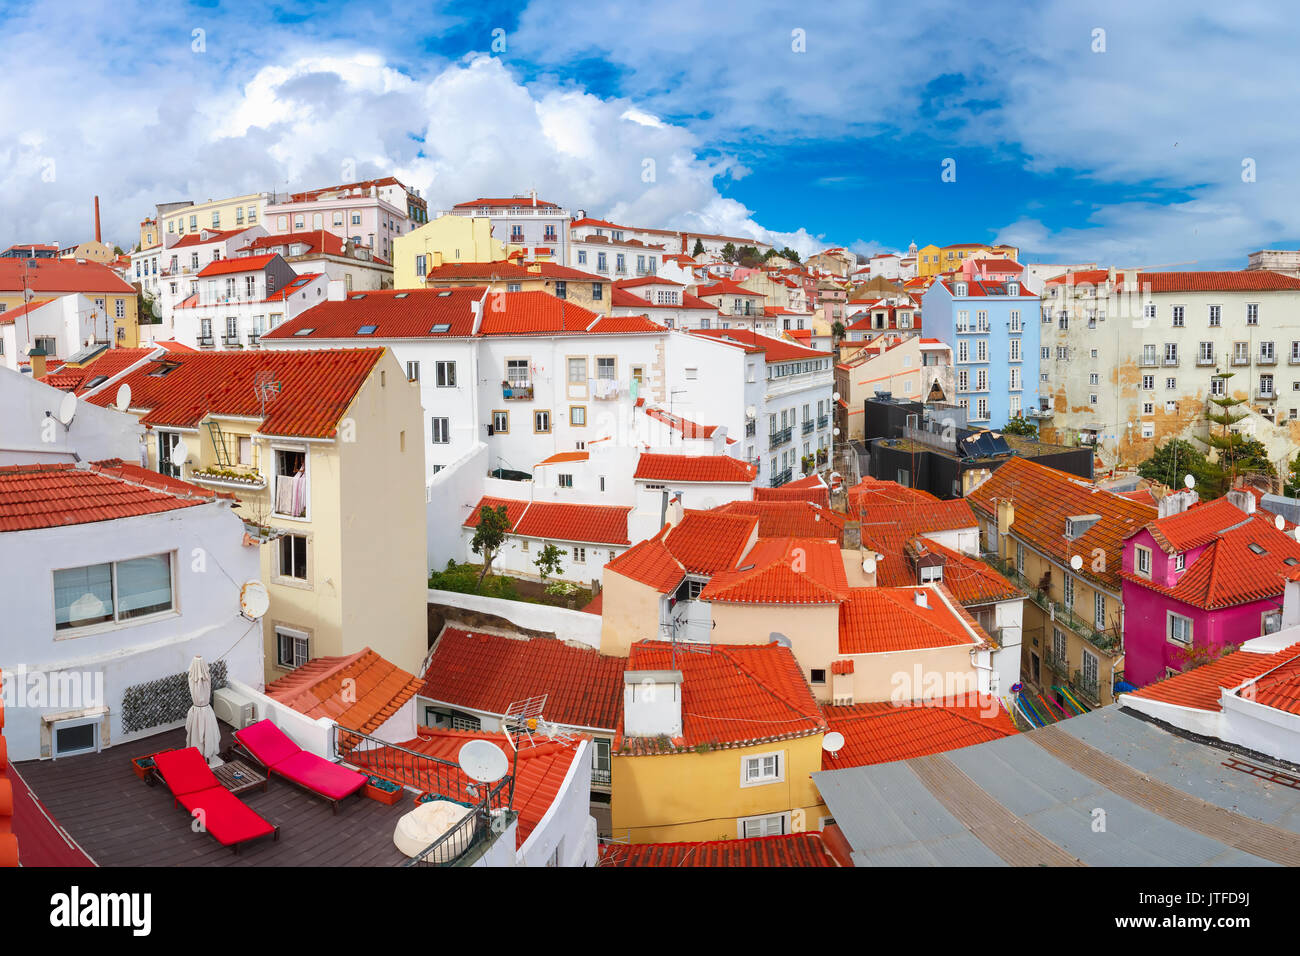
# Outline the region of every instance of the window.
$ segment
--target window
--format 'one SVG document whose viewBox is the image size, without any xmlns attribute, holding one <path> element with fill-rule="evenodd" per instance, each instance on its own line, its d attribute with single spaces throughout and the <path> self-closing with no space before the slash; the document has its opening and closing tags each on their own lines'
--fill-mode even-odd
<svg viewBox="0 0 1300 956">
<path fill-rule="evenodd" d="M 587 254 L 586 250 L 577 250 L 577 265 L 585 265 L 587 262 Z"/>
<path fill-rule="evenodd" d="M 1211 305 L 1208 307 L 1209 317 L 1209 323 L 1210 327 L 1219 327 L 1221 324 L 1221 306 L 1217 305 Z"/>
<path fill-rule="evenodd" d="M 1261 361 L 1270 362 L 1274 360 L 1275 356 L 1274 341 L 1262 341 L 1260 344 L 1260 357 Z"/>
<path fill-rule="evenodd" d="M 780 752 L 774 752 L 742 758 L 741 786 L 749 786 L 762 785 L 784 781 L 784 761 Z"/>
<path fill-rule="evenodd" d="M 449 443 L 450 439 L 449 434 L 449 419 L 446 417 L 435 417 L 431 419 L 432 427 L 431 440 L 433 444 L 444 444 Z"/>
<path fill-rule="evenodd" d="M 1089 373 L 1089 385 L 1094 386 L 1099 385 L 1099 373 Z"/>
<path fill-rule="evenodd" d="M 139 558 L 55 571 L 53 575 L 56 631 L 114 622 L 118 623 L 171 610 L 173 605 L 171 554 L 159 554 Z"/>
<path fill-rule="evenodd" d="M 545 410 L 534 412 L 534 429 L 535 433 L 549 433 L 551 429 L 550 422 L 550 412 Z"/>
<path fill-rule="evenodd" d="M 494 433 L 506 434 L 509 433 L 509 411 L 499 410 L 492 413 L 492 421 Z"/>
<path fill-rule="evenodd" d="M 1213 363 L 1214 359 L 1214 346 L 1213 342 L 1199 342 L 1199 361 L 1203 363 Z"/>
<path fill-rule="evenodd" d="M 1173 326 L 1176 327 L 1184 327 L 1184 306 L 1172 306 Z"/>
<path fill-rule="evenodd" d="M 570 406 L 570 425 L 576 427 L 586 426 L 586 406 Z"/>
<path fill-rule="evenodd" d="M 1167 639 L 1171 642 L 1191 647 L 1192 641 L 1192 629 L 1193 623 L 1191 619 L 1171 612 L 1167 612 L 1168 623 L 1167 628 Z"/>
<path fill-rule="evenodd" d="M 253 465 L 253 445 L 251 437 L 238 437 L 238 460 L 239 464 L 247 466 Z"/>
<path fill-rule="evenodd" d="M 1180 552 L 1175 555 L 1175 565 L 1174 567 L 1175 571 L 1181 571 L 1185 569 L 1185 553 Z"/>
<path fill-rule="evenodd" d="M 427 259 L 426 255 L 417 255 L 415 258 L 416 275 L 421 277 L 426 275 L 427 269 Z"/>
<path fill-rule="evenodd" d="M 577 385 L 582 385 L 586 383 L 587 379 L 587 360 L 584 358 L 570 358 L 568 361 L 568 380 L 570 384 Z"/>
<path fill-rule="evenodd" d="M 1216 376 L 1211 379 L 1211 394 L 1218 396 L 1224 395 L 1226 391 L 1226 379 L 1220 376 Z"/>
<path fill-rule="evenodd" d="M 1081 653 L 1081 667 L 1083 680 L 1085 684 L 1094 687 L 1098 687 L 1098 658 L 1085 648 Z"/>
<path fill-rule="evenodd" d="M 100 717 L 91 717 L 75 720 L 58 721 L 51 724 L 54 758 L 99 751 L 99 729 Z"/>
<path fill-rule="evenodd" d="M 596 377 L 600 380 L 614 380 L 616 377 L 616 360 L 612 357 L 598 357 L 596 360 Z"/>
<path fill-rule="evenodd" d="M 530 381 L 530 362 L 526 359 L 509 359 L 506 363 L 506 381 L 513 386 L 527 386 Z"/>
<path fill-rule="evenodd" d="M 1068 660 L 1068 647 L 1065 635 L 1059 628 L 1053 628 L 1053 655 L 1059 661 L 1065 664 Z"/>
<path fill-rule="evenodd" d="M 307 559 L 307 537 L 303 535 L 287 534 L 279 538 L 277 543 L 278 557 L 277 574 L 281 577 L 304 581 L 308 580 Z"/>
<path fill-rule="evenodd" d="M 1104 594 L 1100 592 L 1094 592 L 1094 625 L 1098 630 L 1106 628 L 1106 598 Z"/>
<path fill-rule="evenodd" d="M 554 284 L 554 296 L 560 299 L 567 299 L 567 282 L 558 279 Z"/>
<path fill-rule="evenodd" d="M 1074 604 L 1074 595 L 1075 589 L 1073 576 L 1067 573 L 1064 576 L 1064 604 L 1067 609 L 1072 609 Z"/>
<path fill-rule="evenodd" d="M 163 475 L 175 478 L 181 478 L 183 461 L 176 460 L 176 451 L 181 439 L 180 434 L 173 432 L 158 432 L 158 472 Z"/>
<path fill-rule="evenodd" d="M 572 489 L 573 485 L 573 475 L 568 473 L 562 473 L 557 475 L 557 486 L 563 488 Z"/>
<path fill-rule="evenodd" d="M 1247 324 L 1249 326 L 1254 326 L 1258 325 L 1258 313 L 1259 305 L 1251 303 L 1253 304 L 1247 304 L 1246 310 Z"/>
<path fill-rule="evenodd" d="M 1165 343 L 1164 350 L 1164 360 L 1166 365 L 1176 365 L 1178 362 L 1178 347 L 1177 343 Z"/>
<path fill-rule="evenodd" d="M 1151 552 L 1148 548 L 1137 546 L 1135 548 L 1137 573 L 1145 577 L 1149 577 L 1151 573 Z"/>
<path fill-rule="evenodd" d="M 826 669 L 811 669 L 810 674 L 810 681 L 814 684 L 826 684 Z"/>
<path fill-rule="evenodd" d="M 456 385 L 456 363 L 453 361 L 437 361 L 435 364 L 435 386 L 441 388 L 454 388 Z"/>
<path fill-rule="evenodd" d="M 782 835 L 788 833 L 788 814 L 781 813 L 772 815 L 739 818 L 737 822 L 738 838 L 747 839 L 768 836 Z"/>
<path fill-rule="evenodd" d="M 597 281 L 596 283 L 592 283 L 592 289 L 591 296 L 594 301 L 603 301 L 603 285 Z"/>
<path fill-rule="evenodd" d="M 310 657 L 309 636 L 304 632 L 277 626 L 275 630 L 277 642 L 277 665 L 284 668 L 296 668 L 306 664 Z"/>
<path fill-rule="evenodd" d="M 585 547 L 577 546 L 572 547 L 572 559 L 574 563 L 581 564 L 585 563 L 586 553 Z"/>
<path fill-rule="evenodd" d="M 420 362 L 416 361 L 408 361 L 406 364 L 406 372 L 408 381 L 415 382 L 419 382 L 420 378 Z"/>
<path fill-rule="evenodd" d="M 1167 390 L 1176 390 L 1176 378 L 1170 377 L 1166 379 L 1166 384 L 1165 386 Z"/>
</svg>

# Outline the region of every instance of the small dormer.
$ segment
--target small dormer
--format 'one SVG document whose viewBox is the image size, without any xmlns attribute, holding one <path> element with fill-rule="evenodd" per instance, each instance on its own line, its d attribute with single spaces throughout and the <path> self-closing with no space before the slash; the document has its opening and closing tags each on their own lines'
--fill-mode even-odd
<svg viewBox="0 0 1300 956">
<path fill-rule="evenodd" d="M 966 282 L 958 282 L 954 284 L 954 295 L 958 297 L 965 297 L 968 293 L 968 287 Z"/>
<path fill-rule="evenodd" d="M 1014 281 L 1008 281 L 1007 286 L 1007 294 L 1010 296 L 1017 296 L 1020 294 L 1019 283 L 1013 280 Z"/>
<path fill-rule="evenodd" d="M 1097 514 L 1085 514 L 1066 517 L 1065 537 L 1069 540 L 1075 540 L 1081 537 L 1102 517 Z"/>
</svg>

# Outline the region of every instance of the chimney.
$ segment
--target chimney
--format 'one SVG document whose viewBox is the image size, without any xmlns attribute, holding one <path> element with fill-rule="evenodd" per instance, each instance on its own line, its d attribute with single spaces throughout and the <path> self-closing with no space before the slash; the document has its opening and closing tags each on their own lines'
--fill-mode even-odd
<svg viewBox="0 0 1300 956">
<path fill-rule="evenodd" d="M 537 197 L 536 190 L 532 189 L 530 192 L 531 200 L 531 205 L 536 208 L 537 205 Z"/>
<path fill-rule="evenodd" d="M 1236 507 L 1247 514 L 1254 514 L 1256 501 L 1254 495 L 1247 490 L 1240 488 L 1235 488 L 1227 492 L 1226 497 Z"/>
<path fill-rule="evenodd" d="M 928 608 L 929 606 L 927 594 L 924 590 L 919 590 L 914 593 L 914 599 L 917 606 L 923 608 Z"/>
<path fill-rule="evenodd" d="M 42 378 L 46 373 L 46 353 L 44 349 L 39 347 L 33 347 L 29 352 L 29 356 L 32 376 L 33 380 Z"/>
<path fill-rule="evenodd" d="M 1013 502 L 1007 499 L 998 501 L 997 510 L 997 529 L 999 538 L 1009 533 L 1011 524 L 1014 523 L 1015 509 Z M 1000 541 L 994 545 L 996 550 L 1000 551 Z"/>
<path fill-rule="evenodd" d="M 102 242 L 101 230 L 100 209 L 99 198 L 96 194 L 94 198 L 95 220 L 95 238 L 97 242 Z"/>
<path fill-rule="evenodd" d="M 665 737 L 674 738 L 682 736 L 681 691 L 683 676 L 681 671 L 629 671 L 624 672 L 624 733 L 636 737 Z"/>
</svg>

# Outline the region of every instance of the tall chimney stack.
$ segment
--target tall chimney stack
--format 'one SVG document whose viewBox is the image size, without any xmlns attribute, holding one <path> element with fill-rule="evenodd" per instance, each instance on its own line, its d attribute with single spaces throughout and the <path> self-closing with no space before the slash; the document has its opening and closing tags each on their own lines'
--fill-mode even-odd
<svg viewBox="0 0 1300 956">
<path fill-rule="evenodd" d="M 99 198 L 96 194 L 94 198 L 95 218 L 95 238 L 96 242 L 102 242 L 101 230 L 100 211 Z"/>
</svg>

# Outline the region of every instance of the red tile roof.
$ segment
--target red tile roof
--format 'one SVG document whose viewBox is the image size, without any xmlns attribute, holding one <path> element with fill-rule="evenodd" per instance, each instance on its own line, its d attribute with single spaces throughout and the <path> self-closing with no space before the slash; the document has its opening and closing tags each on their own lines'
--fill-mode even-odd
<svg viewBox="0 0 1300 956">
<path fill-rule="evenodd" d="M 951 549 L 928 537 L 918 537 L 909 542 L 909 547 L 914 554 L 921 548 L 943 556 L 945 560 L 942 576 L 943 584 L 956 600 L 966 608 L 1025 597 L 1022 590 L 983 561 Z M 907 580 L 881 580 L 882 569 L 890 564 L 888 560 L 877 565 L 877 584 L 888 586 L 910 586 L 918 583 L 913 573 Z M 906 561 L 905 556 L 899 555 L 894 567 Z"/>
<path fill-rule="evenodd" d="M 1189 565 L 1172 587 L 1164 586 L 1130 572 L 1122 573 L 1125 580 L 1205 610 L 1214 610 L 1281 596 L 1284 590 L 1285 576 L 1295 565 L 1286 561 L 1300 562 L 1300 544 L 1291 536 L 1277 529 L 1272 520 L 1258 515 L 1248 517 L 1234 506 L 1215 507 L 1213 503 L 1173 517 L 1183 518 L 1204 510 L 1216 519 L 1196 525 L 1179 524 L 1178 535 L 1182 540 L 1202 542 L 1205 531 L 1233 518 L 1232 512 L 1236 512 L 1236 521 L 1230 529 L 1219 533 Z"/>
<path fill-rule="evenodd" d="M 247 226 L 223 231 L 206 229 L 180 237 L 177 241 L 162 251 L 165 253 L 177 249 L 212 243 L 224 242 L 253 228 L 253 226 Z"/>
<path fill-rule="evenodd" d="M 687 438 L 694 439 L 707 439 L 712 437 L 718 428 L 714 425 L 700 425 L 681 416 L 663 410 L 653 406 L 647 406 L 642 398 L 637 400 L 637 407 L 643 408 L 647 416 L 667 425 Z"/>
<path fill-rule="evenodd" d="M 48 293 L 106 293 L 131 296 L 136 294 L 134 288 L 124 281 L 116 272 L 104 265 L 92 262 L 78 262 L 75 258 L 26 260 L 0 258 L 0 291 L 21 293 L 27 288 L 37 295 Z"/>
<path fill-rule="evenodd" d="M 602 654 L 598 650 L 549 637 L 521 638 L 475 633 L 447 626 L 437 640 L 419 693 L 423 697 L 458 707 L 503 716 L 511 702 L 546 695 L 544 719 L 571 727 L 614 730 L 622 707 L 622 681 L 627 659 Z"/>
<path fill-rule="evenodd" d="M 965 498 L 978 513 L 996 521 L 997 502 L 1008 499 L 1015 507 L 1010 532 L 1061 566 L 1066 566 L 1073 555 L 1085 556 L 1080 570 L 1074 573 L 1112 592 L 1120 590 L 1123 540 L 1156 517 L 1156 509 L 1089 484 L 1074 476 L 1019 457 L 1011 457 Z M 1091 514 L 1102 515 L 1083 535 L 1073 540 L 1064 538 L 1066 517 Z M 1094 570 L 1093 549 L 1100 549 L 1105 557 L 1104 570 Z"/>
<path fill-rule="evenodd" d="M 687 571 L 695 574 L 712 575 L 735 566 L 745 553 L 745 549 L 755 533 L 757 520 L 751 516 L 721 514 L 715 511 L 687 511 L 681 522 L 661 534 L 668 551 L 679 565 Z"/>
<path fill-rule="evenodd" d="M 956 296 L 955 287 L 956 283 L 964 283 L 967 288 L 965 298 L 995 296 L 1009 296 L 1006 283 L 993 277 L 968 279 L 959 277 L 945 278 L 938 281 L 955 297 L 964 298 Z M 1031 292 L 1021 282 L 1019 290 L 1015 295 L 1019 298 L 1038 298 L 1038 294 Z"/>
<path fill-rule="evenodd" d="M 777 488 L 755 487 L 752 499 L 757 502 L 807 502 L 825 508 L 830 508 L 830 489 L 815 475 L 787 483 Z"/>
<path fill-rule="evenodd" d="M 34 313 L 47 304 L 56 301 L 56 297 L 47 297 L 43 298 L 35 298 L 23 305 L 0 313 L 0 325 L 9 325 L 14 323 L 15 319 Z"/>
<path fill-rule="evenodd" d="M 682 283 L 669 279 L 655 275 L 618 280 L 614 285 L 620 289 L 624 289 L 638 287 L 648 285 L 659 285 L 675 287 L 682 287 Z"/>
<path fill-rule="evenodd" d="M 735 501 L 715 508 L 718 513 L 750 515 L 758 518 L 758 533 L 760 538 L 809 538 L 824 537 L 841 543 L 846 517 L 821 506 L 802 500 L 790 501 Z"/>
<path fill-rule="evenodd" d="M 713 644 L 706 652 L 675 652 L 672 643 L 644 641 L 631 645 L 627 667 L 628 671 L 667 670 L 675 668 L 682 673 L 681 695 L 682 735 L 665 744 L 657 738 L 624 736 L 621 713 L 613 749 L 616 756 L 637 756 L 705 747 L 726 748 L 824 733 L 826 723 L 790 649 L 776 644 L 732 645 Z"/>
<path fill-rule="evenodd" d="M 608 278 L 548 261 L 528 262 L 516 262 L 508 260 L 496 260 L 488 262 L 445 263 L 431 268 L 424 276 L 426 287 L 435 287 L 441 282 L 449 280 L 473 281 L 486 280 L 559 280 L 608 283 Z"/>
<path fill-rule="evenodd" d="M 903 760 L 963 748 L 1018 733 L 1009 715 L 995 696 L 977 695 L 975 699 L 936 699 L 904 703 L 884 702 L 822 707 L 830 730 L 841 733 L 846 743 L 834 753 L 823 750 L 822 770 L 840 769 Z"/>
<path fill-rule="evenodd" d="M 27 464 L 0 467 L 0 531 L 21 531 L 82 524 L 153 514 L 195 506 L 215 499 L 212 492 L 113 460 L 83 469 L 67 463 Z"/>
<path fill-rule="evenodd" d="M 809 832 L 756 838 L 687 843 L 602 844 L 598 867 L 834 867 L 839 865 L 825 845 L 819 832 Z"/>
<path fill-rule="evenodd" d="M 1140 272 L 1136 281 L 1141 288 L 1149 285 L 1151 293 L 1177 292 L 1256 291 L 1287 291 L 1300 290 L 1300 279 L 1267 270 L 1241 270 L 1237 271 Z"/>
<path fill-rule="evenodd" d="M 632 507 L 592 505 L 500 499 L 483 497 L 464 522 L 464 527 L 476 527 L 481 508 L 485 505 L 495 507 L 503 504 L 507 506 L 507 516 L 511 522 L 510 534 L 528 537 L 585 543 L 624 545 L 628 544 L 627 517 Z"/>
<path fill-rule="evenodd" d="M 712 284 L 699 287 L 695 293 L 697 297 L 704 299 L 722 296 L 746 296 L 761 299 L 767 298 L 764 294 L 748 289 L 729 279 L 719 278 Z"/>
<path fill-rule="evenodd" d="M 254 352 L 168 352 L 129 373 L 121 381 L 131 387 L 131 409 L 148 409 L 140 420 L 147 425 L 195 428 L 210 414 L 263 418 L 258 430 L 261 435 L 324 438 L 333 437 L 339 423 L 385 351 L 381 348 L 353 349 L 265 350 Z M 267 401 L 264 415 L 255 384 L 262 373 L 270 374 L 279 384 L 279 392 Z M 105 407 L 113 401 L 116 388 L 93 395 L 86 400 Z M 172 370 L 163 375 L 155 374 L 169 366 Z"/>
<path fill-rule="evenodd" d="M 685 569 L 663 542 L 665 531 L 661 529 L 654 537 L 641 541 L 605 565 L 603 573 L 613 572 L 651 587 L 660 593 L 665 594 L 675 589 L 685 577 Z"/>
<path fill-rule="evenodd" d="M 971 634 L 963 625 L 963 617 L 953 612 L 942 599 L 936 587 L 893 587 L 851 587 L 840 609 L 839 654 L 865 654 L 979 644 L 984 644 L 984 634 Z M 916 603 L 916 594 L 925 594 L 927 606 L 923 607 Z"/>
<path fill-rule="evenodd" d="M 267 696 L 313 719 L 324 717 L 334 721 L 343 727 L 369 734 L 375 732 L 419 691 L 422 681 L 367 648 L 348 656 L 315 658 L 266 686 Z"/>
<path fill-rule="evenodd" d="M 737 569 L 717 572 L 700 594 L 702 600 L 724 603 L 767 604 L 839 604 L 848 588 L 843 561 L 838 545 L 819 538 L 772 538 L 759 540 Z"/>
<path fill-rule="evenodd" d="M 262 270 L 276 258 L 278 254 L 274 253 L 253 256 L 225 258 L 214 261 L 203 268 L 196 276 L 204 278 L 215 276 Z"/>
<path fill-rule="evenodd" d="M 424 788 L 468 805 L 476 800 L 462 788 L 469 779 L 460 774 L 453 781 L 449 773 L 428 771 L 426 762 L 413 760 L 404 750 L 456 763 L 462 746 L 473 740 L 487 740 L 510 751 L 502 735 L 453 731 L 438 731 L 420 727 L 417 738 L 396 744 L 399 749 L 382 747 L 369 751 L 354 750 L 348 757 L 348 762 L 360 767 L 373 766 L 379 771 L 403 769 L 405 778 L 420 780 Z M 514 775 L 513 808 L 518 814 L 516 847 L 521 847 L 554 804 L 583 741 L 591 738 L 583 736 L 566 742 L 551 740 L 518 750 L 518 761 L 513 761 L 514 754 L 510 753 Z"/>
<path fill-rule="evenodd" d="M 960 499 L 924 501 L 918 499 L 906 504 L 861 504 L 857 509 L 863 541 L 881 536 L 901 535 L 909 540 L 918 534 L 978 528 L 978 522 L 967 500 Z M 854 498 L 851 494 L 850 501 L 863 502 L 864 496 Z"/>
<path fill-rule="evenodd" d="M 344 256 L 345 244 L 342 238 L 324 229 L 305 231 L 262 236 L 256 238 L 241 248 L 249 250 L 269 249 L 274 250 L 284 249 L 284 255 L 289 255 L 289 247 L 296 245 L 307 245 L 306 254 L 319 254 L 337 256 Z"/>
<path fill-rule="evenodd" d="M 732 328 L 730 329 L 698 329 L 690 330 L 690 334 L 708 338 L 750 351 L 764 351 L 768 364 L 806 359 L 833 359 L 832 353 L 824 352 L 801 346 L 787 340 L 774 338 L 746 329 Z"/>
<path fill-rule="evenodd" d="M 1133 697 L 1157 701 L 1203 711 L 1222 711 L 1222 692 L 1229 691 L 1262 704 L 1300 715 L 1300 642 L 1273 653 L 1261 653 L 1239 650 L 1183 673 L 1155 682 L 1131 693 Z"/>
<path fill-rule="evenodd" d="M 573 451 L 571 452 L 563 452 L 554 454 L 539 462 L 535 467 L 539 467 L 554 464 L 581 462 L 589 461 L 589 452 L 583 451 Z"/>
<path fill-rule="evenodd" d="M 4 719 L 4 695 L 0 694 L 0 868 L 10 868 L 17 867 L 19 863 L 19 849 L 17 839 L 13 831 L 13 821 L 15 797 L 12 778 L 10 776 L 6 742 L 3 735 Z M 3 672 L 0 670 L 0 687 L 3 687 Z"/>
<path fill-rule="evenodd" d="M 136 348 L 110 348 L 102 352 L 88 363 L 80 366 L 63 365 L 57 372 L 52 372 L 38 379 L 54 387 L 83 396 L 89 388 L 98 388 L 104 383 L 95 381 L 100 378 L 111 379 L 151 355 L 157 349 L 153 347 Z M 97 382 L 92 387 L 91 382 Z"/>
<path fill-rule="evenodd" d="M 466 209 L 474 207 L 541 207 L 560 208 L 557 204 L 539 199 L 534 200 L 531 196 L 508 198 L 479 198 L 474 200 L 458 203 L 452 208 L 457 209 Z"/>
<path fill-rule="evenodd" d="M 680 454 L 657 454 L 643 453 L 638 460 L 634 479 L 652 481 L 751 484 L 758 472 L 755 467 L 738 459 L 723 455 L 695 456 Z"/>
<path fill-rule="evenodd" d="M 941 500 L 925 491 L 904 486 L 893 481 L 883 481 L 865 476 L 859 483 L 848 489 L 847 494 L 851 513 L 858 513 L 861 507 L 865 505 L 923 502 L 935 502 Z"/>
</svg>

